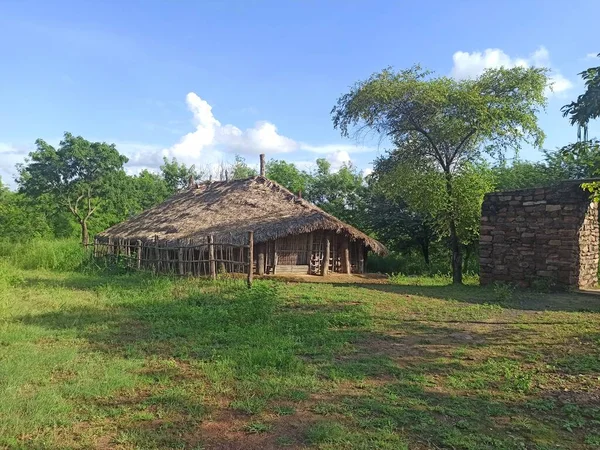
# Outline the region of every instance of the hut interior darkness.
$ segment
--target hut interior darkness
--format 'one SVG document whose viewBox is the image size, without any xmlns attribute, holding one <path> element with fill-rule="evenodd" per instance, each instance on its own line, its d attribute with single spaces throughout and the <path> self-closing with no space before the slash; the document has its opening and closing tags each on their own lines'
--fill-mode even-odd
<svg viewBox="0 0 600 450">
<path fill-rule="evenodd" d="M 181 273 L 206 274 L 218 270 L 246 272 L 251 258 L 254 272 L 260 275 L 289 272 L 301 274 L 326 275 L 331 272 L 350 273 L 364 273 L 368 250 L 382 254 L 387 252 L 384 246 L 357 229 L 343 222 L 263 176 L 240 180 L 197 183 L 160 204 L 127 221 L 117 224 L 96 236 L 95 246 L 111 248 L 107 251 L 114 254 L 116 243 L 123 242 L 124 252 L 134 256 L 140 253 L 138 266 L 144 266 L 144 260 L 153 261 L 153 267 L 164 266 Z M 227 256 L 220 257 L 218 252 L 226 252 Z M 183 254 L 182 264 L 177 263 Z M 254 238 L 249 241 L 249 231 Z"/>
</svg>

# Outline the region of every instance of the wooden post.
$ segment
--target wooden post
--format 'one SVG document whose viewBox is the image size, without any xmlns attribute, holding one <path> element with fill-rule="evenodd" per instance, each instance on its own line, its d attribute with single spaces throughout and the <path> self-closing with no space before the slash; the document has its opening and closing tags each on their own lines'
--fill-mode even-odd
<svg viewBox="0 0 600 450">
<path fill-rule="evenodd" d="M 248 255 L 248 266 L 247 275 L 248 273 L 247 282 L 248 288 L 252 288 L 253 278 L 253 257 L 254 259 L 253 252 L 254 243 L 253 236 L 253 231 L 248 231 L 248 239 L 249 243 L 248 244 L 249 248 Z M 264 251 L 263 253 L 263 260 L 264 258 Z M 243 248 L 241 250 L 243 253 Z"/>
<path fill-rule="evenodd" d="M 214 280 L 216 279 L 216 266 L 214 250 L 213 238 L 212 234 L 208 236 L 209 250 L 209 269 L 211 278 Z"/>
<path fill-rule="evenodd" d="M 142 242 L 141 240 L 137 240 L 136 245 L 136 268 L 139 270 L 141 268 L 142 250 Z"/>
<path fill-rule="evenodd" d="M 329 234 L 330 233 L 325 233 L 325 251 L 323 257 L 323 264 L 321 270 L 321 275 L 323 276 L 327 276 L 329 271 L 330 248 L 331 244 L 331 240 Z"/>
<path fill-rule="evenodd" d="M 265 154 L 260 154 L 260 175 L 261 177 L 265 177 L 266 176 L 265 165 Z"/>
<path fill-rule="evenodd" d="M 178 262 L 177 260 L 178 266 L 178 271 L 180 276 L 184 275 L 184 264 L 183 257 L 184 259 L 184 254 L 182 246 L 181 241 L 177 241 L 178 249 Z"/>
<path fill-rule="evenodd" d="M 312 257 L 313 239 L 313 234 L 311 231 L 308 235 L 307 250 L 307 257 L 308 271 L 307 271 L 310 276 L 311 273 L 311 263 Z"/>
<path fill-rule="evenodd" d="M 350 252 L 348 238 L 345 238 L 343 244 L 343 271 L 347 274 L 351 274 L 351 269 Z"/>
<path fill-rule="evenodd" d="M 365 273 L 364 260 L 364 245 L 361 241 L 357 242 L 358 246 L 358 270 L 361 274 Z"/>
<path fill-rule="evenodd" d="M 259 250 L 257 257 L 257 271 L 258 275 L 264 275 L 265 263 L 265 252 L 266 244 L 262 243 L 258 245 L 258 252 Z"/>
<path fill-rule="evenodd" d="M 158 237 L 156 234 L 155 239 L 155 255 L 156 259 L 155 264 L 155 271 L 158 272 L 159 272 L 160 260 L 160 253 Z"/>
<path fill-rule="evenodd" d="M 273 264 L 273 274 L 277 273 L 276 272 L 276 268 L 278 263 L 277 242 L 277 239 L 275 239 L 274 242 Z"/>
</svg>

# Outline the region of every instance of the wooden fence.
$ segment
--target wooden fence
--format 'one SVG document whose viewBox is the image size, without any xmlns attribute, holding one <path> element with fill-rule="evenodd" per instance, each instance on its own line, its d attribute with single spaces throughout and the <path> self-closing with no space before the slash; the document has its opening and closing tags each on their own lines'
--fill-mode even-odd
<svg viewBox="0 0 600 450">
<path fill-rule="evenodd" d="M 209 276 L 214 280 L 218 273 L 239 273 L 247 275 L 248 284 L 250 288 L 253 280 L 253 232 L 249 231 L 247 237 L 247 242 L 242 244 L 216 241 L 213 235 L 208 236 L 200 242 L 196 241 L 171 241 L 167 243 L 156 238 L 152 240 L 145 240 L 115 239 L 111 238 L 103 239 L 95 238 L 93 246 L 94 258 L 102 259 L 114 264 L 121 264 L 127 267 L 140 270 L 150 270 L 156 273 L 168 273 L 193 276 Z"/>
</svg>

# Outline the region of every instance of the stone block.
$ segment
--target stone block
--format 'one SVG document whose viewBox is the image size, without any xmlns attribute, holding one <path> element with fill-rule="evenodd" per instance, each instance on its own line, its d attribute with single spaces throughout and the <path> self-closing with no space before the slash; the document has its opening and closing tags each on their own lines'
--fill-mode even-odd
<svg viewBox="0 0 600 450">
<path fill-rule="evenodd" d="M 545 208 L 546 211 L 549 212 L 559 211 L 563 208 L 562 207 L 561 205 L 546 205 Z"/>
</svg>

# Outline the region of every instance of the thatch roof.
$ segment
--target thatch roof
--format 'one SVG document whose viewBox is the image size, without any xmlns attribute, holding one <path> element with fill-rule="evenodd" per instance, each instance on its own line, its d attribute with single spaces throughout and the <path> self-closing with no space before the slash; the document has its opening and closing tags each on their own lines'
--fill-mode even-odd
<svg viewBox="0 0 600 450">
<path fill-rule="evenodd" d="M 215 235 L 215 241 L 238 243 L 245 242 L 248 231 L 254 231 L 254 242 L 258 243 L 287 236 L 319 230 L 329 230 L 349 236 L 352 240 L 363 240 L 372 251 L 385 254 L 388 250 L 380 243 L 353 227 L 325 212 L 313 204 L 296 196 L 278 184 L 263 177 L 253 177 L 248 179 L 207 183 L 202 183 L 194 187 L 176 194 L 164 202 L 147 210 L 135 217 L 113 226 L 96 236 L 103 241 L 110 237 L 116 239 L 148 240 L 153 239 L 168 243 L 179 241 L 204 243 L 207 235 Z"/>
</svg>

